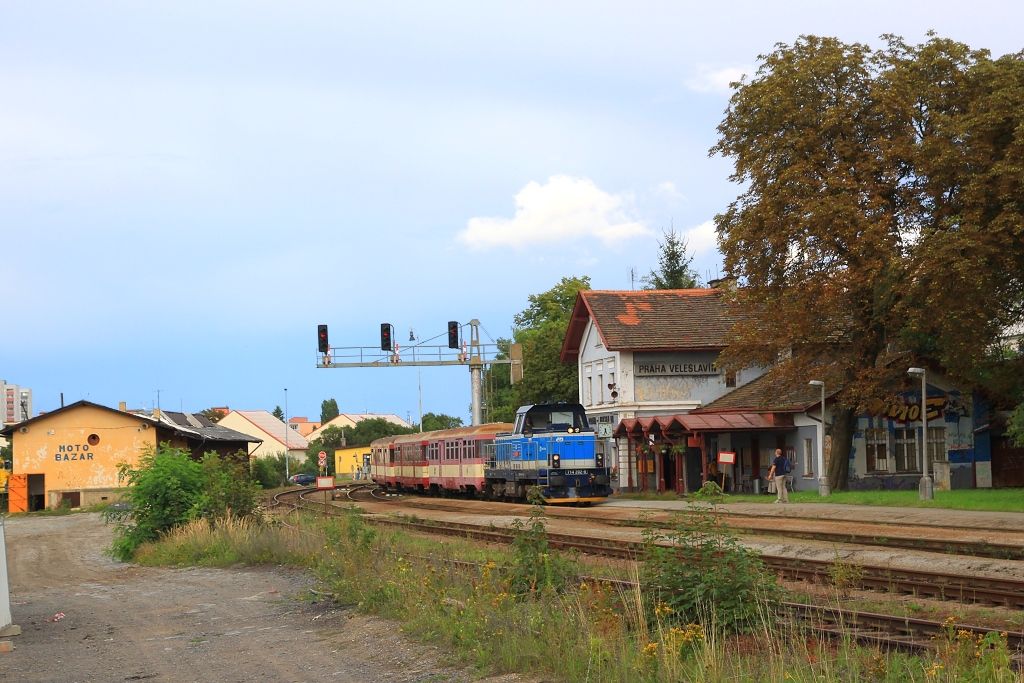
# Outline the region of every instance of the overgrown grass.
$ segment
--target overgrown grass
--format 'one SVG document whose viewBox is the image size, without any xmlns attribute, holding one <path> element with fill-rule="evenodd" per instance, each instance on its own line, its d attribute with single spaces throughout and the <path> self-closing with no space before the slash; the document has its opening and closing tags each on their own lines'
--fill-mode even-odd
<svg viewBox="0 0 1024 683">
<path fill-rule="evenodd" d="M 920 501 L 917 490 L 895 491 L 882 490 L 866 491 L 836 491 L 827 497 L 822 497 L 815 491 L 792 491 L 789 496 L 790 503 L 814 503 L 880 506 L 937 508 L 991 511 L 1024 512 L 1024 489 L 964 489 L 949 491 L 936 491 L 932 501 Z M 719 498 L 714 498 L 714 502 L 723 504 L 736 503 L 774 503 L 775 495 L 727 494 Z M 685 498 L 673 493 L 619 493 L 616 498 L 628 500 L 678 501 Z M 692 494 L 691 498 L 699 499 L 707 496 Z"/>
<path fill-rule="evenodd" d="M 342 519 L 301 517 L 290 526 L 229 518 L 215 524 L 197 520 L 140 549 L 135 560 L 145 564 L 198 564 L 210 566 L 270 563 L 310 568 L 339 603 L 397 621 L 394 629 L 445 648 L 481 672 L 523 672 L 563 681 L 652 681 L 801 681 L 1015 681 L 998 634 L 981 644 L 950 631 L 937 655 L 922 658 L 882 652 L 849 644 L 819 641 L 781 623 L 768 603 L 758 603 L 740 636 L 726 629 L 716 611 L 706 605 L 695 620 L 679 619 L 647 588 L 619 589 L 568 580 L 574 560 L 554 557 L 543 539 L 543 519 L 537 514 L 523 527 L 516 551 L 482 549 L 463 542 L 444 542 L 371 526 L 354 510 Z M 457 564 L 471 546 L 474 565 Z"/>
</svg>

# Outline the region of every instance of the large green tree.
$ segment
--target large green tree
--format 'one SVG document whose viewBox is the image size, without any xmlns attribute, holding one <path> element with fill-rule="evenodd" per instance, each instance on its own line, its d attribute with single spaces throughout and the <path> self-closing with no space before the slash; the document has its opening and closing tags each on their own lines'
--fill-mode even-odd
<svg viewBox="0 0 1024 683">
<path fill-rule="evenodd" d="M 451 416 L 444 414 L 436 414 L 432 412 L 427 412 L 422 417 L 422 431 L 431 431 L 449 429 L 455 428 L 463 426 L 463 420 L 458 417 Z"/>
<path fill-rule="evenodd" d="M 896 36 L 885 36 L 882 50 L 809 35 L 762 56 L 755 77 L 736 84 L 713 151 L 734 160 L 733 180 L 743 186 L 742 194 L 715 220 L 727 274 L 741 283 L 734 296 L 740 313 L 756 323 L 738 326 L 722 361 L 733 366 L 775 363 L 794 383 L 816 378 L 843 388 L 833 415 L 834 453 L 828 474 L 833 487 L 845 489 L 854 415 L 868 400 L 906 378 L 907 358 L 894 359 L 891 351 L 901 349 L 938 361 L 957 378 L 975 379 L 986 362 L 986 351 L 1009 324 L 1021 320 L 1024 303 L 1024 127 L 1024 62 L 1020 53 L 993 60 L 987 52 L 931 35 L 923 45 L 909 45 Z"/>
<path fill-rule="evenodd" d="M 698 275 L 692 268 L 693 255 L 688 253 L 688 246 L 685 239 L 676 233 L 674 229 L 664 233 L 664 241 L 659 241 L 659 270 L 653 270 L 641 279 L 645 289 L 650 290 L 685 289 L 698 287 Z"/>
<path fill-rule="evenodd" d="M 321 424 L 326 424 L 331 420 L 339 416 L 340 412 L 337 401 L 333 398 L 322 400 L 321 413 Z"/>
<path fill-rule="evenodd" d="M 484 422 L 512 422 L 516 411 L 519 406 L 515 387 L 511 381 L 511 373 L 509 364 L 496 364 L 489 367 L 483 376 L 484 388 Z M 496 342 L 498 349 L 494 359 L 501 360 L 509 359 L 511 340 L 506 338 L 499 338 Z"/>
<path fill-rule="evenodd" d="M 513 334 L 514 341 L 522 346 L 523 358 L 523 380 L 512 386 L 507 380 L 509 370 L 506 364 L 493 365 L 488 371 L 484 385 L 497 391 L 488 395 L 488 419 L 495 421 L 510 421 L 519 405 L 556 401 L 578 401 L 578 372 L 575 364 L 563 364 L 560 360 L 561 348 L 578 292 L 590 288 L 589 276 L 577 277 L 564 277 L 554 286 L 545 292 L 528 297 L 529 306 L 514 317 L 515 328 Z M 498 356 L 508 358 L 508 341 L 502 340 L 506 346 Z"/>
</svg>

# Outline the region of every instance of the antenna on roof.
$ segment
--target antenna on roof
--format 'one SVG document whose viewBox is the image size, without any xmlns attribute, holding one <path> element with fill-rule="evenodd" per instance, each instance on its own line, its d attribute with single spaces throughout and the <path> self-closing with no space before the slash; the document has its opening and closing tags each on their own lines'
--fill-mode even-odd
<svg viewBox="0 0 1024 683">
<path fill-rule="evenodd" d="M 634 267 L 631 267 L 629 273 L 631 286 L 631 290 L 635 290 L 636 271 Z"/>
</svg>

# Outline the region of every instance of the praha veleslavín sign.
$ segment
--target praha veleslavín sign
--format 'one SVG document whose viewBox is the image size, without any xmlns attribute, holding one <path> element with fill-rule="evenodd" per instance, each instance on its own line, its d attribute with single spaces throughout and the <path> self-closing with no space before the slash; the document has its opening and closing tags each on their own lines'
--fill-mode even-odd
<svg viewBox="0 0 1024 683">
<path fill-rule="evenodd" d="M 718 366 L 713 362 L 692 362 L 686 361 L 682 362 L 670 361 L 648 361 L 634 363 L 634 375 L 640 377 L 693 375 L 716 375 L 720 373 Z"/>
</svg>

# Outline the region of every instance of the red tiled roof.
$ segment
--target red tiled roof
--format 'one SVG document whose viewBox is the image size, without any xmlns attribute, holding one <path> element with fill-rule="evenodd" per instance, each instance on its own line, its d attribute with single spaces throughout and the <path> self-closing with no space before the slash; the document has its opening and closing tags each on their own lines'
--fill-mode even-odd
<svg viewBox="0 0 1024 683">
<path fill-rule="evenodd" d="M 562 362 L 575 362 L 578 356 L 587 321 L 592 318 L 607 350 L 652 351 L 711 350 L 723 349 L 727 344 L 727 336 L 737 319 L 728 306 L 721 289 L 683 289 L 631 291 L 587 290 L 579 292 L 562 348 L 561 357 Z"/>
<path fill-rule="evenodd" d="M 808 385 L 806 381 L 791 383 L 785 382 L 773 368 L 763 375 L 741 386 L 693 412 L 697 413 L 744 412 L 756 411 L 767 412 L 803 412 L 820 401 L 820 388 Z M 840 387 L 836 387 L 827 395 L 832 396 Z"/>
</svg>

